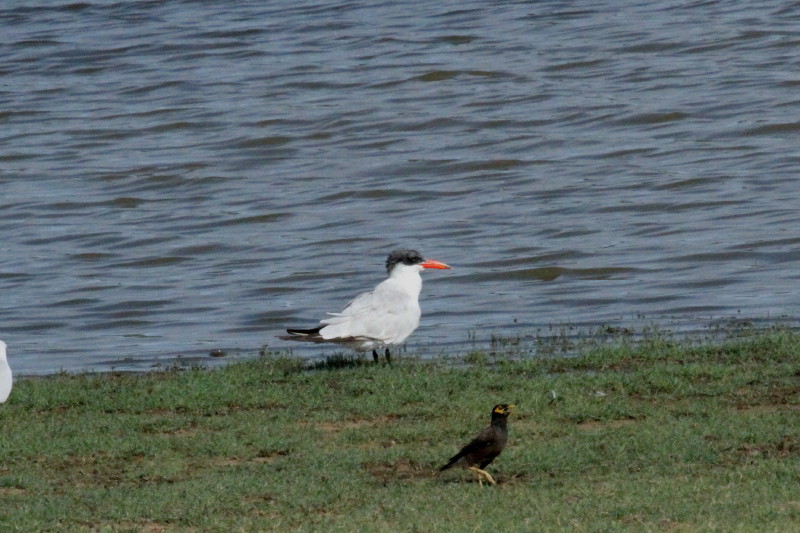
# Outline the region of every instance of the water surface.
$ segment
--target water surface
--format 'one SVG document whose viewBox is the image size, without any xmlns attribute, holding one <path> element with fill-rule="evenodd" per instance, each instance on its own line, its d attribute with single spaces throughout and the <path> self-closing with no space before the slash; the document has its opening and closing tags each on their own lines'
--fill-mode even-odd
<svg viewBox="0 0 800 533">
<path fill-rule="evenodd" d="M 797 3 L 745 4 L 738 2 L 430 2 L 417 4 L 326 2 L 65 2 L 5 2 L 0 9 L 0 73 L 0 330 L 17 373 L 46 373 L 67 370 L 143 369 L 224 349 L 232 356 L 253 356 L 265 345 L 307 357 L 328 353 L 275 340 L 286 325 L 309 325 L 382 279 L 385 256 L 393 247 L 413 247 L 455 269 L 426 273 L 422 296 L 423 320 L 408 347 L 430 357 L 486 342 L 492 335 L 525 337 L 562 325 L 589 328 L 647 322 L 690 331 L 730 317 L 793 322 L 798 315 L 800 96 L 800 7 Z"/>
</svg>

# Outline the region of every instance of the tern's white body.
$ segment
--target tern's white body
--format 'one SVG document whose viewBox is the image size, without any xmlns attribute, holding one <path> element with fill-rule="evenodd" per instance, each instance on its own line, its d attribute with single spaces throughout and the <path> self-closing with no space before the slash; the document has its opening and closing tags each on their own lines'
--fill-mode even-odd
<svg viewBox="0 0 800 533">
<path fill-rule="evenodd" d="M 420 265 L 407 265 L 399 264 L 391 272 L 390 276 L 372 291 L 361 294 L 349 303 L 341 313 L 328 313 L 332 316 L 319 322 L 325 325 L 319 333 L 323 339 L 331 341 L 353 339 L 348 344 L 359 350 L 368 350 L 401 343 L 412 334 L 419 324 L 421 312 L 418 300 L 422 284 L 420 271 L 424 268 Z"/>
<path fill-rule="evenodd" d="M 12 385 L 12 373 L 7 361 L 6 344 L 2 341 L 0 341 L 0 404 L 6 401 L 11 391 Z"/>
<path fill-rule="evenodd" d="M 288 336 L 279 336 L 282 340 L 341 343 L 359 351 L 372 350 L 374 360 L 378 361 L 377 348 L 385 348 L 386 360 L 391 360 L 388 346 L 403 343 L 419 325 L 421 312 L 418 300 L 422 284 L 420 272 L 425 269 L 450 269 L 449 265 L 430 259 L 424 259 L 417 251 L 409 249 L 399 249 L 391 252 L 386 261 L 386 267 L 389 277 L 370 292 L 363 293 L 350 302 L 341 313 L 329 313 L 330 317 L 322 320 L 319 327 L 308 329 L 287 328 Z"/>
</svg>

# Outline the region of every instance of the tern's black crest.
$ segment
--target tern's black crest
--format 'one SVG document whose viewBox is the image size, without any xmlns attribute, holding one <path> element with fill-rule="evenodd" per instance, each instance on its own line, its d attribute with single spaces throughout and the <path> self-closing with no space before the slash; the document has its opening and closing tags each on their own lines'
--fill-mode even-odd
<svg viewBox="0 0 800 533">
<path fill-rule="evenodd" d="M 386 261 L 386 268 L 388 273 L 391 273 L 393 269 L 397 264 L 401 263 L 409 266 L 422 263 L 424 259 L 420 253 L 415 250 L 409 249 L 399 249 L 391 252 Z"/>
</svg>

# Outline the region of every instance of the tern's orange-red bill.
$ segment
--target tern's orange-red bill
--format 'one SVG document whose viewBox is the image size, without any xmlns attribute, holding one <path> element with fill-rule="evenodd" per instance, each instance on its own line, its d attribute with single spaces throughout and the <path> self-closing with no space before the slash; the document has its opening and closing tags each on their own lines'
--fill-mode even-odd
<svg viewBox="0 0 800 533">
<path fill-rule="evenodd" d="M 421 265 L 423 268 L 442 269 L 451 269 L 451 267 L 444 263 L 433 260 L 426 259 Z"/>
</svg>

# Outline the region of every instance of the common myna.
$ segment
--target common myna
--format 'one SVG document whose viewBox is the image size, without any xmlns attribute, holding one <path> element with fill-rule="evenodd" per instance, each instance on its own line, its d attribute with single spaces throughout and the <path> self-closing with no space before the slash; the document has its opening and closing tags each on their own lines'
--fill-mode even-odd
<svg viewBox="0 0 800 533">
<path fill-rule="evenodd" d="M 510 404 L 499 404 L 494 406 L 491 413 L 491 424 L 485 428 L 470 442 L 465 446 L 444 465 L 438 470 L 442 471 L 455 466 L 462 466 L 475 472 L 481 485 L 484 478 L 493 485 L 497 484 L 492 476 L 483 470 L 488 465 L 498 456 L 506 446 L 508 437 L 507 419 L 511 411 L 515 406 Z"/>
</svg>

